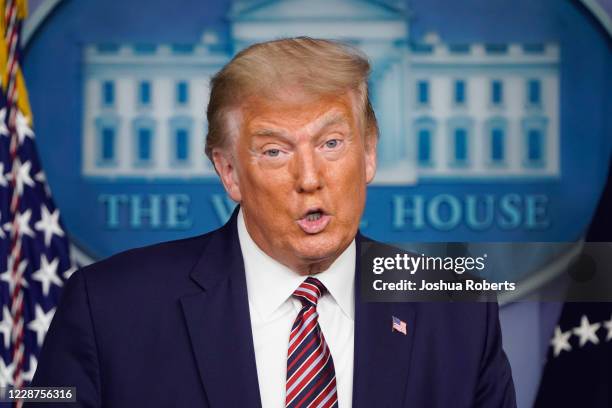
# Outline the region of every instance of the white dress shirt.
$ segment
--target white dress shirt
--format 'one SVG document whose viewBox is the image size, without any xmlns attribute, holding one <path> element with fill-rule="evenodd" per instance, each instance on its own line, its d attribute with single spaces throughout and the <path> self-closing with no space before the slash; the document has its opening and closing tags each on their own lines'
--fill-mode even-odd
<svg viewBox="0 0 612 408">
<path fill-rule="evenodd" d="M 263 408 L 285 408 L 285 394 L 287 354 L 290 331 L 296 317 L 302 306 L 300 301 L 290 296 L 306 278 L 289 269 L 263 252 L 252 239 L 247 231 L 241 209 L 238 216 L 238 233 L 245 266 L 247 289 L 260 395 Z M 314 276 L 326 286 L 328 292 L 319 299 L 317 308 L 320 326 L 331 352 L 335 368 L 339 408 L 350 408 L 352 403 L 353 364 L 354 348 L 354 302 L 355 244 L 354 240 L 349 246 L 327 270 Z"/>
</svg>

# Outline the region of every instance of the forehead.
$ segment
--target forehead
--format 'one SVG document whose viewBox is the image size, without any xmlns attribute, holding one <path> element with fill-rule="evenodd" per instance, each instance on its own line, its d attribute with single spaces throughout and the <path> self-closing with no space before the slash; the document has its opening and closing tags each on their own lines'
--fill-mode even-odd
<svg viewBox="0 0 612 408">
<path fill-rule="evenodd" d="M 272 97 L 251 97 L 244 101 L 241 107 L 242 130 L 251 133 L 256 132 L 262 128 L 273 127 L 280 127 L 296 131 L 309 126 L 343 123 L 351 127 L 357 126 L 356 105 L 356 99 L 351 92 L 341 95 L 334 95 L 312 96 L 303 93 L 286 91 L 282 93 L 277 93 Z"/>
</svg>

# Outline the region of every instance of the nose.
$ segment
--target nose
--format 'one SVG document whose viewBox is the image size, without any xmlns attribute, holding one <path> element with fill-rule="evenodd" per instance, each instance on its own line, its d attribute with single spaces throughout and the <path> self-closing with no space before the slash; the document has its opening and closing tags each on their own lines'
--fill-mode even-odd
<svg viewBox="0 0 612 408">
<path fill-rule="evenodd" d="M 295 156 L 295 168 L 296 190 L 301 193 L 311 193 L 323 188 L 322 165 L 316 156 L 316 153 L 310 148 L 305 148 L 299 150 Z"/>
</svg>

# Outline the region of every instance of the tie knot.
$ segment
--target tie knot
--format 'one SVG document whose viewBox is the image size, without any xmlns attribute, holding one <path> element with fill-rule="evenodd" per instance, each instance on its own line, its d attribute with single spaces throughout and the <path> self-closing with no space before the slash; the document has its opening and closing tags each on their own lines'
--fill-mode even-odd
<svg viewBox="0 0 612 408">
<path fill-rule="evenodd" d="M 311 305 L 316 307 L 317 303 L 319 299 L 326 291 L 325 287 L 317 278 L 309 277 L 302 282 L 298 288 L 294 291 L 293 295 L 301 301 L 303 306 Z"/>
</svg>

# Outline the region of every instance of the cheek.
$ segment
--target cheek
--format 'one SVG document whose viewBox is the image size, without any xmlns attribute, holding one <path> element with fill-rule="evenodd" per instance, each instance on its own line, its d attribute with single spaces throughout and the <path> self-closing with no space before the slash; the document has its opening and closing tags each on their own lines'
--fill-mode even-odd
<svg viewBox="0 0 612 408">
<path fill-rule="evenodd" d="M 263 171 L 255 166 L 244 169 L 242 180 L 244 181 L 240 188 L 243 193 L 243 204 L 251 206 L 255 211 L 266 213 L 266 215 L 273 215 L 287 205 L 290 187 L 290 183 L 287 177 L 286 171 Z"/>
<path fill-rule="evenodd" d="M 365 169 L 363 156 L 354 154 L 356 155 L 350 155 L 345 158 L 342 163 L 339 163 L 335 172 L 332 172 L 338 180 L 342 180 L 341 185 L 343 190 L 352 192 L 359 191 L 364 184 L 365 186 Z"/>
<path fill-rule="evenodd" d="M 335 176 L 331 180 L 331 187 L 334 192 L 334 202 L 340 210 L 343 223 L 352 224 L 359 221 L 365 200 L 365 169 L 357 157 L 350 161 L 348 166 L 343 167 L 343 169 L 335 172 Z"/>
</svg>

